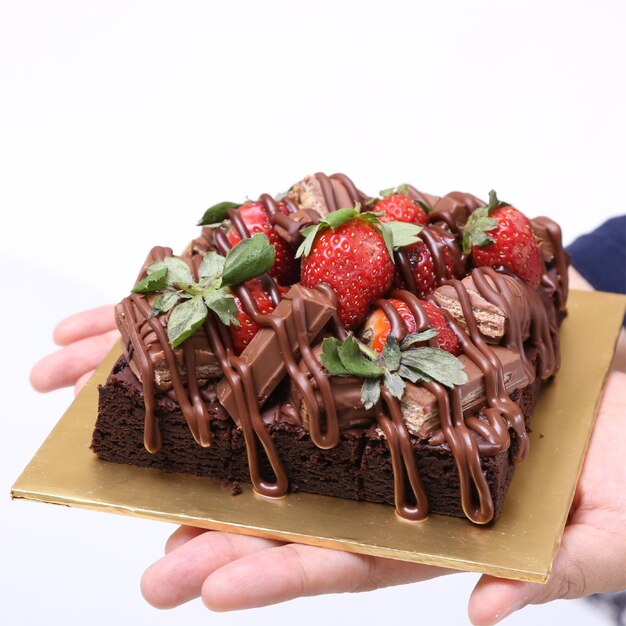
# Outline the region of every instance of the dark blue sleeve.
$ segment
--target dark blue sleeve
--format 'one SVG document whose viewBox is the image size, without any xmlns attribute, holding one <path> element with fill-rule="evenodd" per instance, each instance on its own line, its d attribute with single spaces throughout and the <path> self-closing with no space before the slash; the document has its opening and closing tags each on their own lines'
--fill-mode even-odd
<svg viewBox="0 0 626 626">
<path fill-rule="evenodd" d="M 572 255 L 572 266 L 597 290 L 626 294 L 626 215 L 610 219 L 593 231 L 576 239 L 566 250 Z"/>
</svg>

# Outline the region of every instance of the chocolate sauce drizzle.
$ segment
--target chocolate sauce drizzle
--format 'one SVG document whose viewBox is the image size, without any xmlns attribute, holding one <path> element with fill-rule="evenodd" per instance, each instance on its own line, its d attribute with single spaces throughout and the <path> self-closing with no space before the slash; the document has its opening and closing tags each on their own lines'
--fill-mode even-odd
<svg viewBox="0 0 626 626">
<path fill-rule="evenodd" d="M 501 363 L 479 331 L 465 285 L 458 278 L 467 274 L 468 260 L 457 245 L 461 230 L 470 212 L 485 204 L 471 195 L 454 192 L 440 199 L 409 186 L 410 195 L 434 208 L 420 236 L 432 254 L 438 284 L 449 284 L 455 289 L 468 327 L 467 334 L 451 316 L 444 312 L 465 353 L 484 374 L 487 407 L 482 411 L 483 418 L 463 415 L 460 388 L 449 390 L 436 382 L 424 385 L 437 398 L 441 429 L 427 440 L 434 445 L 448 445 L 454 457 L 460 478 L 462 508 L 469 519 L 481 525 L 490 521 L 495 513 L 480 456 L 492 456 L 511 447 L 510 431 L 514 431 L 517 443 L 515 461 L 521 461 L 528 454 L 528 439 L 520 407 L 507 395 Z M 475 268 L 471 275 L 480 295 L 503 310 L 508 321 L 503 345 L 519 353 L 530 381 L 536 374 L 526 352 L 525 336 L 538 355 L 537 372 L 542 379 L 552 376 L 559 367 L 557 311 L 564 312 L 567 293 L 567 263 L 558 226 L 547 218 L 540 218 L 554 248 L 556 273 L 544 268 L 541 287 L 545 297 L 518 279 L 521 292 L 516 296 L 528 302 L 530 320 L 526 322 L 511 303 L 515 296 L 505 274 L 490 268 Z M 297 296 L 291 299 L 301 365 L 292 351 L 284 319 L 273 315 L 262 315 L 245 284 L 233 288 L 245 312 L 261 327 L 274 329 L 289 376 L 299 396 L 311 439 L 319 448 L 328 449 L 339 444 L 342 428 L 365 424 L 366 410 L 347 423 L 340 418 L 337 404 L 342 388 L 348 390 L 353 380 L 338 380 L 334 388 L 309 340 L 304 302 Z M 182 344 L 187 383 L 183 383 L 178 363 L 165 331 L 166 316 L 154 317 L 144 297 L 133 294 L 120 303 L 130 331 L 125 351 L 127 359 L 135 358 L 144 388 L 145 408 L 145 448 L 154 453 L 161 449 L 162 439 L 155 413 L 154 367 L 145 341 L 146 333 L 153 332 L 165 355 L 172 380 L 171 394 L 179 405 L 194 438 L 201 446 L 211 446 L 210 418 L 196 376 L 195 351 L 190 341 Z M 257 493 L 276 498 L 288 492 L 287 474 L 262 415 L 250 366 L 244 355 L 235 355 L 229 330 L 210 312 L 202 329 L 237 402 L 235 420 L 243 431 L 252 483 Z M 428 499 L 417 467 L 415 453 L 399 402 L 384 387 L 373 411 L 374 419 L 388 442 L 393 470 L 396 514 L 410 520 L 424 520 L 428 514 Z M 296 240 L 302 227 L 319 219 L 317 211 L 300 209 L 290 197 L 281 198 L 289 213 L 280 212 L 277 201 L 266 193 L 259 197 L 271 221 Z M 343 208 L 346 197 L 351 206 L 368 199 L 346 175 L 315 175 L 328 211 Z M 407 289 L 393 291 L 391 297 L 402 300 L 413 314 L 418 332 L 429 327 L 428 316 L 416 294 L 415 279 L 405 250 L 399 250 L 395 256 Z M 224 256 L 231 247 L 223 228 L 205 228 L 183 257 L 196 277 L 203 254 L 214 249 Z M 401 340 L 409 332 L 403 319 L 386 299 L 375 302 L 387 314 L 395 338 Z M 275 307 L 281 299 L 280 289 L 267 273 L 260 278 Z M 242 239 L 251 236 L 238 210 L 229 210 L 228 217 Z M 138 279 L 142 278 L 148 265 L 173 254 L 170 248 L 154 248 Z M 328 330 L 335 336 L 345 340 L 348 334 L 335 315 Z M 274 475 L 270 480 L 261 473 L 260 448 L 264 451 Z M 316 286 L 321 295 L 336 303 L 336 295 L 327 284 Z M 294 402 L 281 407 L 302 423 Z M 446 258 L 452 261 L 455 276 L 448 276 Z M 554 304 L 553 311 L 546 312 L 545 300 Z M 428 343 L 438 346 L 436 337 Z"/>
</svg>

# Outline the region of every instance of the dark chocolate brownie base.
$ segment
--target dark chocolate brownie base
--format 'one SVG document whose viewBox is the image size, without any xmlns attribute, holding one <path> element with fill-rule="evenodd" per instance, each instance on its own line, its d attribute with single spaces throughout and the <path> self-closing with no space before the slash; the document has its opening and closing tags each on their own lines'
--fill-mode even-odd
<svg viewBox="0 0 626 626">
<path fill-rule="evenodd" d="M 418 467 L 428 499 L 430 513 L 459 517 L 465 517 L 461 504 L 459 477 L 456 464 L 447 444 L 436 446 L 429 445 L 424 441 L 411 437 Z M 362 485 L 359 499 L 394 505 L 393 475 L 390 454 L 385 437 L 375 428 L 371 427 L 367 433 L 368 438 L 361 465 L 361 477 Z M 512 444 L 509 450 L 481 459 L 481 465 L 489 486 L 494 506 L 494 521 L 498 517 L 502 509 L 515 466 L 512 461 L 517 447 L 514 435 L 512 434 Z M 518 403 L 525 417 L 527 429 L 537 399 L 540 381 L 511 394 L 511 398 Z"/>
<path fill-rule="evenodd" d="M 217 401 L 207 404 L 213 441 L 210 447 L 204 448 L 196 443 L 177 404 L 166 396 L 158 397 L 155 413 L 160 426 L 163 442 L 161 450 L 154 455 L 144 448 L 144 418 L 145 412 L 142 387 L 122 357 L 114 367 L 105 385 L 99 387 L 99 410 L 91 447 L 100 458 L 110 461 L 155 468 L 168 471 L 189 473 L 225 479 L 230 477 L 231 437 L 231 419 Z"/>
<path fill-rule="evenodd" d="M 208 403 L 214 445 L 204 449 L 195 442 L 177 404 L 166 396 L 158 396 L 156 413 L 161 427 L 164 447 L 154 455 L 145 450 L 143 439 L 145 410 L 141 385 L 122 358 L 117 363 L 105 385 L 100 387 L 99 413 L 93 436 L 92 449 L 104 460 L 236 481 L 250 482 L 244 438 L 242 432 L 232 421 L 217 401 Z M 290 491 L 300 491 L 394 505 L 393 476 L 389 452 L 385 438 L 373 428 L 345 431 L 338 446 L 329 450 L 318 449 L 302 427 L 277 420 L 268 426 L 288 475 Z M 461 507 L 458 475 L 455 461 L 446 445 L 433 446 L 411 436 L 420 473 L 428 496 L 431 513 L 465 517 Z M 500 513 L 515 467 L 512 460 L 516 444 L 514 438 L 511 450 L 481 459 L 494 503 L 495 520 Z M 537 382 L 510 396 L 519 403 L 528 425 L 541 385 Z M 261 465 L 264 476 L 271 481 L 274 473 L 261 450 Z"/>
</svg>

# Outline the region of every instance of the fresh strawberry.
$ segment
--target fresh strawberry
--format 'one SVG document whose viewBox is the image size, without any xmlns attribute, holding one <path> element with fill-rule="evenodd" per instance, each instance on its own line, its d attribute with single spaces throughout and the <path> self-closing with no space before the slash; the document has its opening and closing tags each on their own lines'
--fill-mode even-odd
<svg viewBox="0 0 626 626">
<path fill-rule="evenodd" d="M 317 224 L 303 229 L 305 238 L 297 252 L 298 256 L 304 254 L 301 267 L 301 283 L 308 288 L 323 282 L 328 283 L 336 293 L 338 300 L 337 312 L 340 321 L 349 329 L 353 329 L 364 319 L 369 307 L 390 288 L 394 275 L 392 231 L 390 224 L 383 224 L 371 213 L 360 213 L 358 204 L 355 209 L 341 209 L 331 213 Z M 412 227 L 417 230 L 417 226 L 402 224 L 401 228 Z M 386 233 L 387 240 L 382 236 Z"/>
<path fill-rule="evenodd" d="M 427 224 L 427 215 L 423 208 L 407 194 L 405 185 L 397 189 L 380 191 L 382 198 L 377 201 L 372 210 L 377 213 L 382 212 L 385 214 L 379 218 L 382 222 L 397 221 L 412 223 Z"/>
<path fill-rule="evenodd" d="M 405 248 L 408 259 L 416 284 L 416 295 L 420 298 L 424 298 L 435 290 L 443 280 L 457 277 L 450 247 L 446 245 L 441 246 L 445 269 L 445 275 L 437 277 L 436 266 L 429 248 L 421 237 L 417 242 Z M 396 274 L 394 285 L 401 288 L 408 288 L 398 264 L 396 268 Z M 438 231 L 435 227 L 431 227 L 430 231 L 435 239 L 441 241 L 445 234 Z"/>
<path fill-rule="evenodd" d="M 420 304 L 424 308 L 428 318 L 430 326 L 438 331 L 437 337 L 440 349 L 444 350 L 456 356 L 462 352 L 457 337 L 448 325 L 442 312 L 437 306 L 421 299 Z M 382 309 L 378 308 L 369 315 L 365 322 L 362 336 L 363 342 L 377 352 L 382 352 L 391 328 L 389 319 Z M 387 301 L 398 311 L 406 327 L 409 334 L 416 332 L 417 326 L 415 319 L 407 304 L 397 298 L 391 298 Z"/>
<path fill-rule="evenodd" d="M 463 250 L 466 254 L 471 252 L 474 265 L 508 269 L 535 288 L 540 285 L 543 268 L 540 249 L 535 239 L 529 220 L 519 211 L 513 207 L 498 200 L 496 193 L 492 189 L 488 205 L 475 210 L 471 215 L 463 231 Z"/>
<path fill-rule="evenodd" d="M 244 311 L 240 300 L 237 295 L 233 294 L 238 310 L 236 317 L 239 324 L 238 326 L 232 324 L 229 326 L 236 354 L 240 354 L 250 342 L 260 328 L 256 322 Z M 256 303 L 260 314 L 265 315 L 270 314 L 275 308 L 274 304 L 269 296 L 263 288 L 260 279 L 255 279 L 244 283 Z"/>
<path fill-rule="evenodd" d="M 299 277 L 299 264 L 295 257 L 295 251 L 275 230 L 271 223 L 266 209 L 263 203 L 258 201 L 251 201 L 240 206 L 238 211 L 251 235 L 262 233 L 266 235 L 276 252 L 274 264 L 268 273 L 281 284 L 288 285 L 295 283 Z M 236 227 L 232 225 L 227 232 L 227 237 L 231 245 L 235 245 L 242 239 Z M 284 203 L 278 202 L 278 210 L 286 215 L 290 212 Z"/>
</svg>

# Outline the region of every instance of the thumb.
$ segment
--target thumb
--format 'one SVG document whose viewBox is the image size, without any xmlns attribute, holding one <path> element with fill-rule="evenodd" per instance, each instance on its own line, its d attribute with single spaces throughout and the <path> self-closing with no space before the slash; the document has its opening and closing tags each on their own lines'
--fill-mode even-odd
<svg viewBox="0 0 626 626">
<path fill-rule="evenodd" d="M 530 604 L 541 604 L 557 599 L 571 599 L 599 592 L 615 591 L 626 586 L 626 551 L 618 533 L 580 524 L 567 527 L 550 576 L 546 584 L 509 580 L 483 575 L 470 596 L 468 611 L 471 622 L 476 626 L 490 626 L 500 621 L 512 613 Z"/>
</svg>

